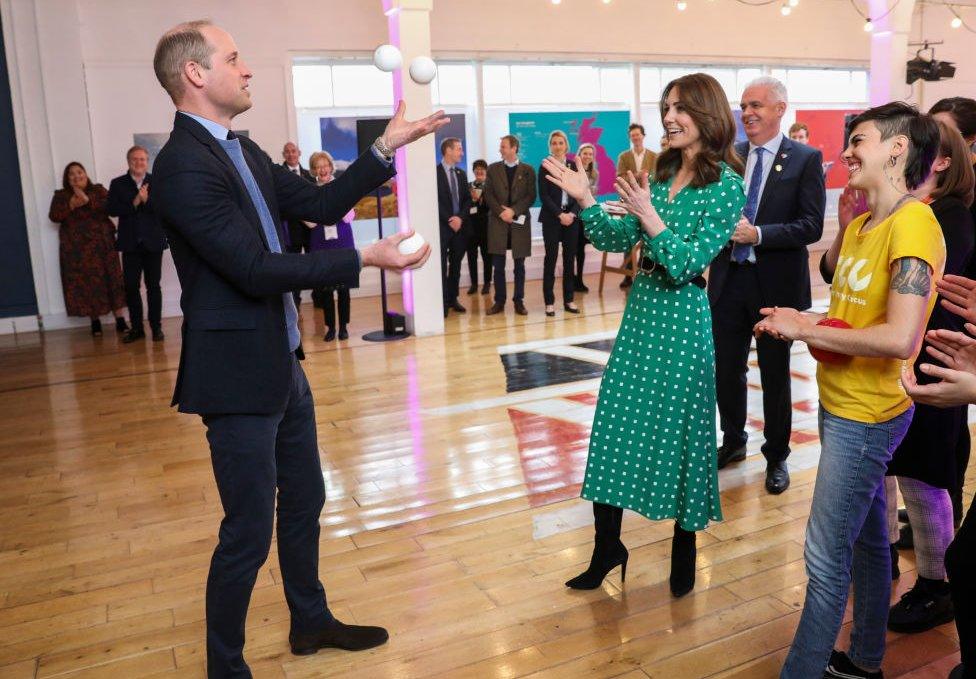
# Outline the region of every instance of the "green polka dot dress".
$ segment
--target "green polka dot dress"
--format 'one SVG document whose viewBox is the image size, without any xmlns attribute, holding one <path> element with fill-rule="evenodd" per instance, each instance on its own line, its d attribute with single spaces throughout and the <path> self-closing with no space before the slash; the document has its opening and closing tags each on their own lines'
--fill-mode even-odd
<svg viewBox="0 0 976 679">
<path fill-rule="evenodd" d="M 587 236 L 599 251 L 627 252 L 642 238 L 644 255 L 656 263 L 652 272 L 637 274 L 627 300 L 624 316 L 602 380 L 593 426 L 582 494 L 584 499 L 633 510 L 651 519 L 675 518 L 685 530 L 696 531 L 721 518 L 716 459 L 714 353 L 710 311 L 705 291 L 690 281 L 702 274 L 732 234 L 745 202 L 742 178 L 724 163 L 719 181 L 701 188 L 685 187 L 669 202 L 670 181 L 651 185 L 651 202 L 668 228 L 651 240 L 634 217 L 611 217 L 597 204 L 580 213 Z"/>
</svg>

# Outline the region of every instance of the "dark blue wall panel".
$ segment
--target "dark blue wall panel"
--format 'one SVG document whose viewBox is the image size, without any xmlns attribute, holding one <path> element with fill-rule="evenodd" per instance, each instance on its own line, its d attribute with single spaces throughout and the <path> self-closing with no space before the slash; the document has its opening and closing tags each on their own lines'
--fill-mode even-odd
<svg viewBox="0 0 976 679">
<path fill-rule="evenodd" d="M 0 24 L 0 318 L 37 315 L 37 305 L 32 273 L 14 124 L 10 88 L 10 82 L 4 48 L 2 29 Z"/>
</svg>

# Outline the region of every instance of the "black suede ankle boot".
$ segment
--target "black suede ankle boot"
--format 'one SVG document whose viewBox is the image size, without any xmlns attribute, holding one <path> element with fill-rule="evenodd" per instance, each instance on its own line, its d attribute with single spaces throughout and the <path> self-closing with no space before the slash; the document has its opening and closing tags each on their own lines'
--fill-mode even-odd
<svg viewBox="0 0 976 679">
<path fill-rule="evenodd" d="M 626 570 L 629 553 L 620 539 L 623 509 L 600 503 L 593 503 L 595 526 L 595 540 L 594 549 L 588 569 L 565 583 L 567 587 L 583 590 L 591 590 L 600 587 L 607 574 L 618 565 L 622 567 L 621 574 L 621 582 L 625 582 Z"/>
<path fill-rule="evenodd" d="M 696 572 L 696 533 L 682 529 L 676 520 L 674 527 L 674 533 L 672 541 L 670 588 L 674 597 L 682 597 L 694 588 Z"/>
</svg>

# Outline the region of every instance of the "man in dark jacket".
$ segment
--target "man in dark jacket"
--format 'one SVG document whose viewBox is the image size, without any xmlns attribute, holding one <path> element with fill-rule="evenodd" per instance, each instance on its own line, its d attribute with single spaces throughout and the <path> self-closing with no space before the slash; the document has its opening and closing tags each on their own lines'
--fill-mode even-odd
<svg viewBox="0 0 976 679">
<path fill-rule="evenodd" d="M 181 412 L 200 413 L 206 428 L 214 471 L 224 513 L 208 579 L 206 598 L 207 662 L 209 677 L 251 677 L 243 657 L 245 618 L 256 575 L 268 556 L 277 509 L 278 557 L 291 618 L 290 645 L 294 654 L 309 654 L 327 646 L 356 651 L 386 643 L 386 629 L 342 624 L 330 612 L 318 574 L 319 520 L 325 493 L 318 448 L 313 397 L 299 361 L 302 356 L 293 290 L 355 282 L 363 265 L 398 270 L 422 266 L 431 253 L 429 245 L 406 257 L 396 247 L 410 233 L 401 233 L 361 249 L 320 250 L 300 255 L 283 253 L 277 232 L 282 215 L 327 224 L 336 223 L 358 199 L 394 175 L 393 151 L 447 123 L 442 111 L 417 122 L 406 121 L 402 102 L 381 137 L 337 181 L 317 187 L 273 162 L 254 142 L 231 133 L 232 118 L 251 107 L 248 85 L 252 76 L 231 36 L 206 20 L 177 25 L 160 38 L 154 60 L 155 74 L 178 108 L 173 132 L 155 162 L 155 204 L 169 239 L 182 288 L 183 342 L 174 400 Z"/>
<path fill-rule="evenodd" d="M 155 213 L 150 195 L 150 175 L 148 171 L 148 152 L 144 147 L 135 145 L 126 153 L 129 172 L 111 180 L 107 202 L 108 214 L 118 218 L 117 249 L 121 252 L 126 296 L 130 319 L 130 328 L 122 338 L 123 343 L 130 343 L 144 338 L 142 297 L 140 290 L 140 281 L 144 276 L 148 309 L 148 318 L 153 340 L 160 341 L 164 339 L 161 323 L 161 268 L 163 252 L 168 246 L 166 238 Z"/>
</svg>

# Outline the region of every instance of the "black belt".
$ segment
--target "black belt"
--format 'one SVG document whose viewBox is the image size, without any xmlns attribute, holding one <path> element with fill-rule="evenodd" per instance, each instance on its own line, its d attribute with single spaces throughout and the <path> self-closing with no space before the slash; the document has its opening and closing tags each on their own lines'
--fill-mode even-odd
<svg viewBox="0 0 976 679">
<path fill-rule="evenodd" d="M 650 274 L 658 264 L 646 256 L 641 258 L 639 265 L 638 273 Z M 706 279 L 701 274 L 690 281 L 693 284 L 702 289 L 706 289 Z"/>
</svg>

